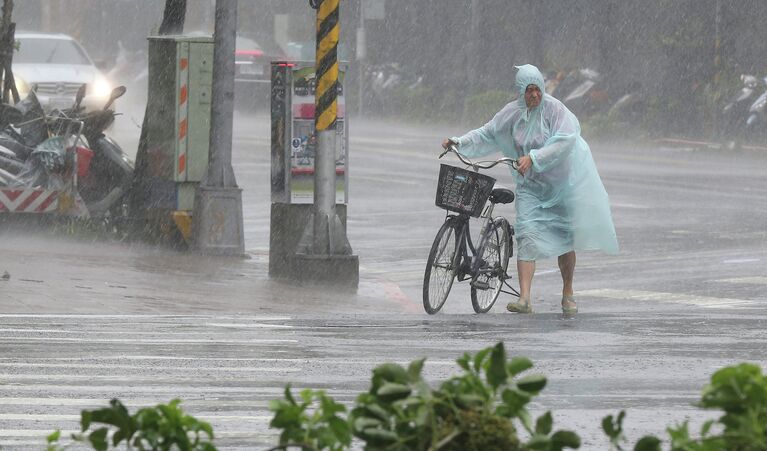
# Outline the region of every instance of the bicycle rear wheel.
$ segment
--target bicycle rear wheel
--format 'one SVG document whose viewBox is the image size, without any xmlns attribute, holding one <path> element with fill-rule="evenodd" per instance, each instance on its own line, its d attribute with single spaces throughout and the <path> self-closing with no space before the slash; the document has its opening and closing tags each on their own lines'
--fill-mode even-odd
<svg viewBox="0 0 767 451">
<path fill-rule="evenodd" d="M 497 218 L 488 230 L 484 247 L 482 251 L 482 263 L 475 278 L 472 282 L 471 291 L 472 306 L 476 313 L 485 313 L 492 308 L 503 286 L 510 256 L 511 245 L 508 223 L 504 218 Z"/>
<path fill-rule="evenodd" d="M 458 262 L 456 257 L 458 246 L 457 228 L 449 218 L 442 226 L 436 236 L 430 251 L 424 276 L 423 293 L 423 302 L 425 311 L 429 314 L 435 314 L 442 308 L 449 294 L 456 272 Z"/>
</svg>

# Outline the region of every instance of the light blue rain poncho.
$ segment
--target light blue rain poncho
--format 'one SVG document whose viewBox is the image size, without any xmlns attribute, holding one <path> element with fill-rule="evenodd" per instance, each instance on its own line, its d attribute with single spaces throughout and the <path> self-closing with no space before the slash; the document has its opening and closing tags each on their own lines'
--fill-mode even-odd
<svg viewBox="0 0 767 451">
<path fill-rule="evenodd" d="M 529 154 L 534 165 L 523 176 L 513 169 L 516 182 L 516 204 L 517 216 L 515 229 L 518 246 L 518 258 L 524 262 L 561 255 L 574 250 L 600 250 L 617 254 L 618 247 L 607 194 L 599 176 L 588 145 L 580 135 L 580 126 L 576 117 L 558 100 L 544 93 L 544 77 L 534 65 L 517 66 L 516 87 L 519 92 L 519 99 L 508 104 L 485 125 L 453 140 L 459 143 L 459 152 L 468 157 L 484 156 L 500 150 L 506 156 L 516 159 Z M 541 103 L 533 109 L 528 109 L 524 97 L 525 90 L 530 83 L 538 86 L 543 94 Z"/>
</svg>

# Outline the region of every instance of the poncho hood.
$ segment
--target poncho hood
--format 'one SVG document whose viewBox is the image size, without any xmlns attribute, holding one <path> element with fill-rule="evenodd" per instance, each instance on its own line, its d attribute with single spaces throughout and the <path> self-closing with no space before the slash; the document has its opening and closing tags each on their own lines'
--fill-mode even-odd
<svg viewBox="0 0 767 451">
<path fill-rule="evenodd" d="M 542 93 L 545 97 L 545 81 L 543 76 L 537 67 L 529 64 L 514 67 L 518 69 L 515 84 L 519 94 L 519 98 L 522 104 L 525 104 L 524 95 L 525 91 L 528 85 L 533 84 L 539 87 Z"/>
</svg>

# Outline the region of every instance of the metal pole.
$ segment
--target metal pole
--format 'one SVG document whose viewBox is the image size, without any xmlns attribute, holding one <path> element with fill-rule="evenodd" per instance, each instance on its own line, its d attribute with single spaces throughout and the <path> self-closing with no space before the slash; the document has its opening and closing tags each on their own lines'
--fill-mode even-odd
<svg viewBox="0 0 767 451">
<path fill-rule="evenodd" d="M 359 258 L 353 254 L 346 236 L 345 227 L 336 211 L 335 192 L 336 180 L 335 157 L 337 134 L 337 118 L 338 76 L 339 68 L 337 54 L 339 31 L 339 0 L 310 0 L 308 4 L 317 9 L 317 21 L 315 77 L 315 128 L 317 135 L 317 147 L 314 164 L 314 205 L 291 264 L 291 270 L 295 278 L 316 283 L 331 284 L 335 287 L 357 287 L 359 282 Z"/>
<path fill-rule="evenodd" d="M 722 7 L 721 0 L 716 0 L 715 5 L 715 21 L 714 56 L 713 67 L 714 65 L 714 72 L 713 81 L 717 104 L 721 96 L 721 88 L 720 84 L 721 80 L 722 55 L 721 46 L 722 18 Z M 719 118 L 719 108 L 713 108 L 713 119 L 715 136 L 714 139 L 719 139 L 721 128 Z"/>
<path fill-rule="evenodd" d="M 339 250 L 333 236 L 339 232 L 335 229 L 335 186 L 336 182 L 335 165 L 338 78 L 337 50 L 340 31 L 339 16 L 339 0 L 320 0 L 317 12 L 316 64 L 315 121 L 318 147 L 315 159 L 314 188 L 314 200 L 315 212 L 313 253 L 318 254 L 336 254 Z"/>
<path fill-rule="evenodd" d="M 233 127 L 234 83 L 235 66 L 234 62 L 236 31 L 236 18 L 237 0 L 217 0 L 215 8 L 214 43 L 212 100 L 211 109 L 210 160 L 207 173 L 201 183 L 208 186 L 227 187 L 237 187 L 231 163 Z"/>
<path fill-rule="evenodd" d="M 234 90 L 234 57 L 235 49 L 237 0 L 216 0 L 215 12 L 213 76 L 208 169 L 196 191 L 193 221 L 194 248 L 205 254 L 228 255 L 244 255 L 244 244 L 241 191 L 237 186 L 231 163 Z"/>
<path fill-rule="evenodd" d="M 365 26 L 364 7 L 365 0 L 360 0 L 359 10 L 360 22 L 357 37 L 357 55 L 359 75 L 359 80 L 358 84 L 359 88 L 358 95 L 358 115 L 362 117 L 363 111 L 363 104 L 364 86 L 365 82 L 364 78 L 365 74 L 364 67 L 364 63 L 366 58 L 367 48 L 366 50 L 367 43 Z"/>
</svg>

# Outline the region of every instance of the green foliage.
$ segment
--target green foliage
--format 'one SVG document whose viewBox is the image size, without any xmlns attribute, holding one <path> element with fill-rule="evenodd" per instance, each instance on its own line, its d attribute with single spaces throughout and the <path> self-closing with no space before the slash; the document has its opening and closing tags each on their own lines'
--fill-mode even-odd
<svg viewBox="0 0 767 451">
<path fill-rule="evenodd" d="M 508 103 L 515 97 L 510 92 L 499 90 L 489 90 L 466 97 L 463 113 L 464 118 L 468 123 L 483 124 L 487 122 Z"/>
<path fill-rule="evenodd" d="M 722 426 L 724 430 L 721 436 L 730 448 L 745 451 L 767 449 L 767 376 L 763 375 L 758 365 L 744 363 L 736 366 L 723 368 L 712 375 L 710 384 L 705 387 L 699 406 L 706 409 L 721 409 L 725 413 L 715 423 Z M 704 434 L 710 429 L 710 425 L 704 425 Z"/>
<path fill-rule="evenodd" d="M 691 436 L 687 420 L 676 426 L 667 428 L 671 451 L 717 451 L 721 450 L 746 451 L 767 450 L 767 378 L 757 365 L 743 363 L 736 366 L 726 367 L 714 373 L 709 384 L 704 387 L 701 400 L 698 405 L 705 409 L 721 409 L 725 414 L 716 420 L 709 420 L 702 425 L 699 438 Z M 621 411 L 616 420 L 611 416 L 605 417 L 602 422 L 603 429 L 610 440 L 613 449 L 621 451 L 620 442 L 624 441 L 621 426 L 626 413 Z M 661 440 L 653 436 L 645 436 L 635 444 L 634 451 L 661 451 Z"/>
<path fill-rule="evenodd" d="M 405 367 L 390 362 L 374 367 L 369 390 L 357 397 L 355 406 L 345 419 L 346 408 L 319 390 L 302 389 L 297 400 L 287 385 L 282 399 L 272 401 L 268 407 L 275 413 L 269 426 L 281 430 L 279 445 L 271 450 L 299 447 L 305 451 L 342 451 L 351 446 L 353 436 L 361 440 L 368 451 L 465 451 L 479 450 L 530 451 L 534 450 L 555 451 L 580 448 L 580 438 L 574 431 L 554 430 L 552 412 L 546 412 L 533 420 L 526 406 L 547 386 L 546 377 L 536 374 L 522 374 L 533 367 L 532 361 L 523 357 L 508 359 L 502 342 L 473 354 L 466 353 L 456 361 L 464 373 L 446 380 L 435 390 L 421 377 L 425 359 L 415 360 Z M 717 370 L 703 390 L 699 406 L 704 409 L 722 410 L 722 417 L 704 422 L 697 437 L 690 434 L 688 421 L 667 428 L 669 451 L 762 451 L 767 449 L 767 378 L 757 365 L 745 363 Z M 142 450 L 214 451 L 212 426 L 183 413 L 179 400 L 142 409 L 132 416 L 119 400 L 113 399 L 107 408 L 81 411 L 81 433 L 72 434 L 72 443 L 62 444 L 60 429 L 47 436 L 47 451 L 62 451 L 72 446 L 86 446 L 98 451 L 123 447 Z M 610 415 L 602 419 L 602 428 L 609 440 L 611 451 L 623 451 L 625 411 Z M 633 451 L 662 451 L 663 441 L 649 434 L 636 442 Z M 527 433 L 527 442 L 521 441 L 518 432 L 520 427 Z"/>
<path fill-rule="evenodd" d="M 610 441 L 610 450 L 622 450 L 620 444 L 624 439 L 622 424 L 625 417 L 625 411 L 621 411 L 615 418 L 610 414 L 602 419 L 602 429 L 608 437 Z"/>
<path fill-rule="evenodd" d="M 285 388 L 284 399 L 270 401 L 269 409 L 276 414 L 270 423 L 270 427 L 282 429 L 279 441 L 280 447 L 299 446 L 304 450 L 342 450 L 351 444 L 351 437 L 350 428 L 347 421 L 338 414 L 345 412 L 346 408 L 329 397 L 321 390 L 315 391 L 308 389 L 303 390 L 299 393 L 300 403 L 294 398 L 289 385 Z M 313 408 L 313 412 L 309 412 L 309 408 Z"/>
<path fill-rule="evenodd" d="M 454 91 L 445 90 L 423 85 L 413 88 L 401 87 L 393 91 L 387 105 L 384 109 L 384 114 L 393 115 L 400 119 L 419 121 L 453 121 L 460 118 L 462 107 L 460 103 L 462 99 L 460 94 Z"/>
<path fill-rule="evenodd" d="M 493 347 L 481 350 L 473 356 L 467 353 L 456 361 L 464 373 L 451 378 L 441 384 L 438 389 L 434 389 L 421 377 L 425 359 L 415 360 L 405 367 L 389 362 L 374 368 L 369 391 L 359 395 L 348 417 L 348 430 L 340 427 L 342 407 L 337 405 L 330 409 L 320 404 L 312 417 L 305 414 L 313 399 L 310 391 L 303 397 L 303 403 L 297 403 L 287 389 L 283 400 L 275 401 L 271 407 L 276 414 L 270 426 L 281 429 L 280 445 L 293 444 L 307 450 L 344 450 L 350 443 L 349 431 L 364 443 L 366 450 L 443 450 L 448 451 L 469 450 L 557 450 L 580 447 L 580 438 L 572 431 L 554 431 L 552 415 L 549 411 L 533 422 L 526 406 L 546 385 L 546 378 L 541 375 L 519 375 L 532 367 L 532 362 L 525 358 L 508 359 L 502 342 Z M 522 426 L 530 436 L 529 443 L 520 443 L 515 422 Z M 331 421 L 342 434 L 319 433 L 332 428 Z"/>
<path fill-rule="evenodd" d="M 175 399 L 168 404 L 159 404 L 154 407 L 144 408 L 131 415 L 119 400 L 113 398 L 109 407 L 95 410 L 82 410 L 81 415 L 81 433 L 72 435 L 72 441 L 91 446 L 94 450 L 101 451 L 118 448 L 123 441 L 129 447 L 134 447 L 141 450 L 165 450 L 176 449 L 180 451 L 216 451 L 215 447 L 210 440 L 214 438 L 212 427 L 207 423 L 185 414 L 179 406 L 181 400 Z M 59 443 L 61 436 L 60 431 L 56 431 L 47 437 L 47 451 L 58 451 L 67 448 Z M 96 424 L 105 425 L 94 429 Z M 110 432 L 114 433 L 109 441 Z"/>
</svg>

